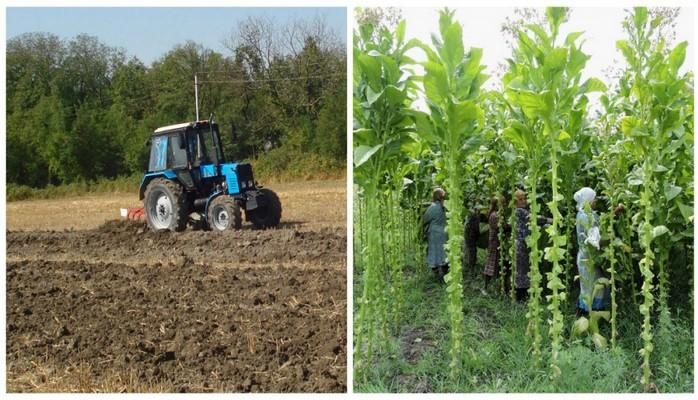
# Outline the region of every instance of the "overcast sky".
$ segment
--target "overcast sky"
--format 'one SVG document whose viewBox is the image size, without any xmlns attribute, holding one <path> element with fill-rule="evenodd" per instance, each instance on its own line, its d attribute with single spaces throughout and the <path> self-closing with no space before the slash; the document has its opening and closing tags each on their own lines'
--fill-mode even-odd
<svg viewBox="0 0 698 400">
<path fill-rule="evenodd" d="M 562 25 L 559 37 L 565 38 L 569 32 L 584 31 L 581 39 L 585 40 L 582 50 L 592 58 L 587 62 L 583 75 L 585 77 L 595 76 L 605 81 L 604 70 L 616 63 L 622 62 L 622 55 L 616 51 L 615 44 L 616 40 L 625 38 L 621 24 L 625 12 L 623 8 L 604 8 L 576 7 L 571 9 L 570 20 Z M 487 67 L 487 72 L 492 76 L 498 64 L 504 62 L 506 58 L 511 56 L 511 50 L 507 46 L 500 28 L 507 16 L 514 17 L 513 9 L 509 7 L 490 8 L 464 8 L 456 9 L 456 19 L 463 25 L 463 38 L 465 47 L 483 47 L 483 62 Z M 419 39 L 431 45 L 431 33 L 438 32 L 438 10 L 422 8 L 402 8 L 402 15 L 406 21 L 406 37 Z M 677 21 L 676 32 L 676 44 L 686 39 L 689 43 L 683 71 L 693 70 L 694 49 L 693 36 L 693 9 L 683 9 Z M 424 61 L 423 51 L 415 50 L 408 54 L 418 61 Z M 498 83 L 493 75 L 485 86 L 489 89 L 495 88 Z"/>
</svg>

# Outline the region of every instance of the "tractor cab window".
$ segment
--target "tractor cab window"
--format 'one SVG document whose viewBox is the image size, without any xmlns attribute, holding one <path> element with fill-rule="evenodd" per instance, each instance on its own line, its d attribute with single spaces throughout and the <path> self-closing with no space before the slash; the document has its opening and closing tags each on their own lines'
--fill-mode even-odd
<svg viewBox="0 0 698 400">
<path fill-rule="evenodd" d="M 201 135 L 205 144 L 207 163 L 218 163 L 221 158 L 219 154 L 218 148 L 218 144 L 214 135 L 211 129 L 201 129 Z"/>
<path fill-rule="evenodd" d="M 156 136 L 152 138 L 151 146 L 151 150 L 149 162 L 149 171 L 153 172 L 156 171 L 161 171 L 167 168 L 167 160 L 168 136 Z"/>
<path fill-rule="evenodd" d="M 197 136 L 196 131 L 188 131 L 186 136 L 187 140 L 187 145 L 189 152 L 191 156 L 193 166 L 198 166 L 199 164 L 197 154 L 199 154 L 199 141 Z"/>
<path fill-rule="evenodd" d="M 203 128 L 190 131 L 188 134 L 188 147 L 193 160 L 192 165 L 196 166 L 201 165 L 216 163 L 221 159 L 215 138 L 209 128 Z"/>
<path fill-rule="evenodd" d="M 181 145 L 180 138 L 180 134 L 176 134 L 169 137 L 168 161 L 168 165 L 172 168 L 183 168 L 187 166 L 187 157 L 186 148 Z"/>
<path fill-rule="evenodd" d="M 196 167 L 203 164 L 207 164 L 205 156 L 206 155 L 205 146 L 200 134 L 199 130 L 191 130 L 187 132 L 187 144 L 192 161 L 192 165 Z"/>
</svg>

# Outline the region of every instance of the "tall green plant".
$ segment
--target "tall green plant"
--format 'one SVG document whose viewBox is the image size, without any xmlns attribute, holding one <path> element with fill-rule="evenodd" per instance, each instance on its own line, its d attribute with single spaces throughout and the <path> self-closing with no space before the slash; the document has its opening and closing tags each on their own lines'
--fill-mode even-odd
<svg viewBox="0 0 698 400">
<path fill-rule="evenodd" d="M 561 262 L 566 255 L 567 236 L 562 232 L 563 216 L 560 211 L 560 202 L 565 198 L 560 191 L 560 161 L 563 157 L 562 146 L 570 141 L 582 129 L 588 101 L 586 93 L 606 90 L 605 85 L 597 79 L 591 78 L 581 83 L 581 73 L 589 57 L 581 51 L 578 42 L 581 32 L 570 33 L 562 44 L 557 41 L 559 29 L 568 11 L 564 8 L 546 8 L 548 26 L 530 25 L 519 31 L 518 46 L 515 50 L 514 59 L 509 61 L 510 69 L 504 78 L 507 96 L 512 104 L 521 109 L 522 115 L 528 126 L 520 123 L 508 131 L 509 137 L 529 151 L 530 167 L 527 183 L 531 202 L 531 235 L 528 241 L 531 251 L 529 318 L 533 339 L 533 353 L 536 358 L 540 358 L 540 333 L 541 313 L 539 303 L 542 290 L 540 286 L 542 278 L 538 269 L 539 259 L 537 242 L 540 235 L 537 224 L 538 204 L 536 200 L 539 174 L 544 163 L 543 159 L 546 155 L 549 163 L 552 200 L 546 204 L 552 216 L 552 224 L 546 229 L 551 243 L 545 250 L 545 259 L 552 263 L 552 269 L 547 275 L 547 286 L 550 291 L 547 309 L 551 312 L 549 333 L 551 338 L 551 356 L 550 365 L 553 376 L 559 376 L 560 370 L 557 364 L 564 326 L 561 305 L 566 299 L 565 286 L 561 278 L 563 272 Z"/>
<path fill-rule="evenodd" d="M 620 80 L 620 93 L 634 105 L 621 120 L 620 127 L 624 135 L 633 140 L 626 142 L 625 149 L 642 162 L 629 176 L 629 183 L 642 185 L 639 201 L 639 212 L 634 217 L 638 222 L 638 236 L 643 255 L 639 265 L 643 279 L 642 290 L 643 303 L 638 307 L 643 317 L 642 332 L 643 347 L 640 351 L 642 358 L 642 382 L 648 391 L 651 385 L 650 355 L 654 349 L 651 316 L 654 304 L 655 254 L 653 243 L 658 237 L 669 232 L 664 215 L 657 214 L 655 197 L 663 193 L 659 185 L 660 175 L 668 169 L 662 163 L 662 149 L 684 136 L 686 121 L 692 114 L 692 97 L 687 93 L 690 76 L 681 74 L 679 70 L 685 59 L 687 43 L 683 42 L 668 51 L 662 38 L 654 45 L 652 37 L 654 31 L 661 21 L 657 19 L 649 20 L 646 8 L 638 7 L 633 10 L 630 20 L 623 23 L 629 40 L 618 40 L 616 45 L 628 63 L 628 67 Z M 673 199 L 676 189 L 670 186 L 664 193 L 664 197 Z"/>
<path fill-rule="evenodd" d="M 418 43 L 404 42 L 405 24 L 403 20 L 398 25 L 394 34 L 383 27 L 375 36 L 371 24 L 362 25 L 354 36 L 354 99 L 353 103 L 355 124 L 354 136 L 354 181 L 362 188 L 365 201 L 365 216 L 367 235 L 363 251 L 365 257 L 364 284 L 356 323 L 355 356 L 357 376 L 361 376 L 371 363 L 378 327 L 384 337 L 388 318 L 391 289 L 388 285 L 386 277 L 391 275 L 386 266 L 386 239 L 384 221 L 390 217 L 392 203 L 389 194 L 392 189 L 389 172 L 398 164 L 397 159 L 402 158 L 401 145 L 410 141 L 411 121 L 407 112 L 412 99 L 411 92 L 415 89 L 412 74 L 405 75 L 405 68 L 413 62 L 404 53 Z M 401 275 L 392 271 L 393 277 Z"/>
<path fill-rule="evenodd" d="M 450 271 L 446 277 L 448 297 L 448 312 L 451 324 L 450 367 L 451 376 L 454 380 L 460 375 L 464 351 L 462 346 L 463 330 L 463 299 L 461 253 L 463 241 L 463 163 L 468 154 L 474 150 L 479 140 L 479 132 L 484 128 L 484 115 L 478 104 L 481 84 L 488 78 L 482 71 L 485 67 L 481 65 L 482 49 L 472 48 L 466 53 L 463 45 L 461 25 L 455 21 L 453 11 L 444 10 L 439 13 L 439 36 L 433 35 L 432 40 L 433 49 L 425 45 L 421 47 L 427 55 L 427 61 L 422 64 L 425 71 L 423 80 L 424 92 L 430 113 L 414 112 L 418 134 L 440 148 L 446 175 L 444 185 L 447 195 L 445 206 L 447 210 L 447 225 L 448 241 L 446 247 Z"/>
</svg>

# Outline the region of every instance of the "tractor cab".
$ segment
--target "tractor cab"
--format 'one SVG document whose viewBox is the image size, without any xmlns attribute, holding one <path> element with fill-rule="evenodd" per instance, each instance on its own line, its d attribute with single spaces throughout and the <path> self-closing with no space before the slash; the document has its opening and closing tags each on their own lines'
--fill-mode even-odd
<svg viewBox="0 0 698 400">
<path fill-rule="evenodd" d="M 149 167 L 149 173 L 169 169 L 177 169 L 195 167 L 210 164 L 217 165 L 225 162 L 218 130 L 218 124 L 206 120 L 197 122 L 177 124 L 159 128 L 153 133 Z"/>
</svg>

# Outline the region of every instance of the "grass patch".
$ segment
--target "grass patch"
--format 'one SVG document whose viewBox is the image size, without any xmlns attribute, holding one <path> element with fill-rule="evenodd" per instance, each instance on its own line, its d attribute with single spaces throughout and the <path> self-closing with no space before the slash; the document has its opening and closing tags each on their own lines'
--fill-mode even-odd
<svg viewBox="0 0 698 400">
<path fill-rule="evenodd" d="M 554 382 L 549 377 L 547 365 L 535 366 L 530 355 L 530 339 L 526 334 L 526 306 L 514 303 L 492 286 L 486 296 L 479 291 L 485 286 L 482 272 L 485 250 L 478 250 L 478 265 L 474 271 L 464 270 L 464 310 L 465 337 L 463 358 L 464 371 L 458 382 L 450 382 L 449 377 L 448 360 L 449 320 L 446 311 L 447 298 L 444 286 L 437 284 L 425 265 L 406 274 L 406 303 L 404 309 L 403 326 L 387 340 L 389 344 L 375 353 L 374 362 L 364 382 L 354 382 L 355 392 L 570 392 L 574 393 L 599 392 L 613 393 L 626 392 L 643 392 L 643 386 L 639 383 L 641 359 L 637 351 L 641 348 L 639 312 L 619 313 L 619 336 L 617 352 L 596 351 L 589 340 L 571 341 L 567 331 L 560 356 L 561 378 Z M 693 337 L 692 322 L 682 319 L 674 321 L 671 336 L 671 346 L 656 353 L 652 366 L 657 389 L 662 393 L 693 392 Z M 358 300 L 362 289 L 362 275 L 354 274 L 354 297 Z M 565 326 L 569 329 L 575 317 L 572 303 L 565 310 Z M 549 348 L 547 324 L 542 329 L 543 349 Z M 543 353 L 545 361 L 550 355 Z"/>
<path fill-rule="evenodd" d="M 98 193 L 137 193 L 142 176 L 130 176 L 118 177 L 114 179 L 101 178 L 94 182 L 81 181 L 68 184 L 58 185 L 51 185 L 41 188 L 35 188 L 11 183 L 7 183 L 6 190 L 6 202 L 34 199 L 51 199 L 77 196 Z"/>
</svg>

